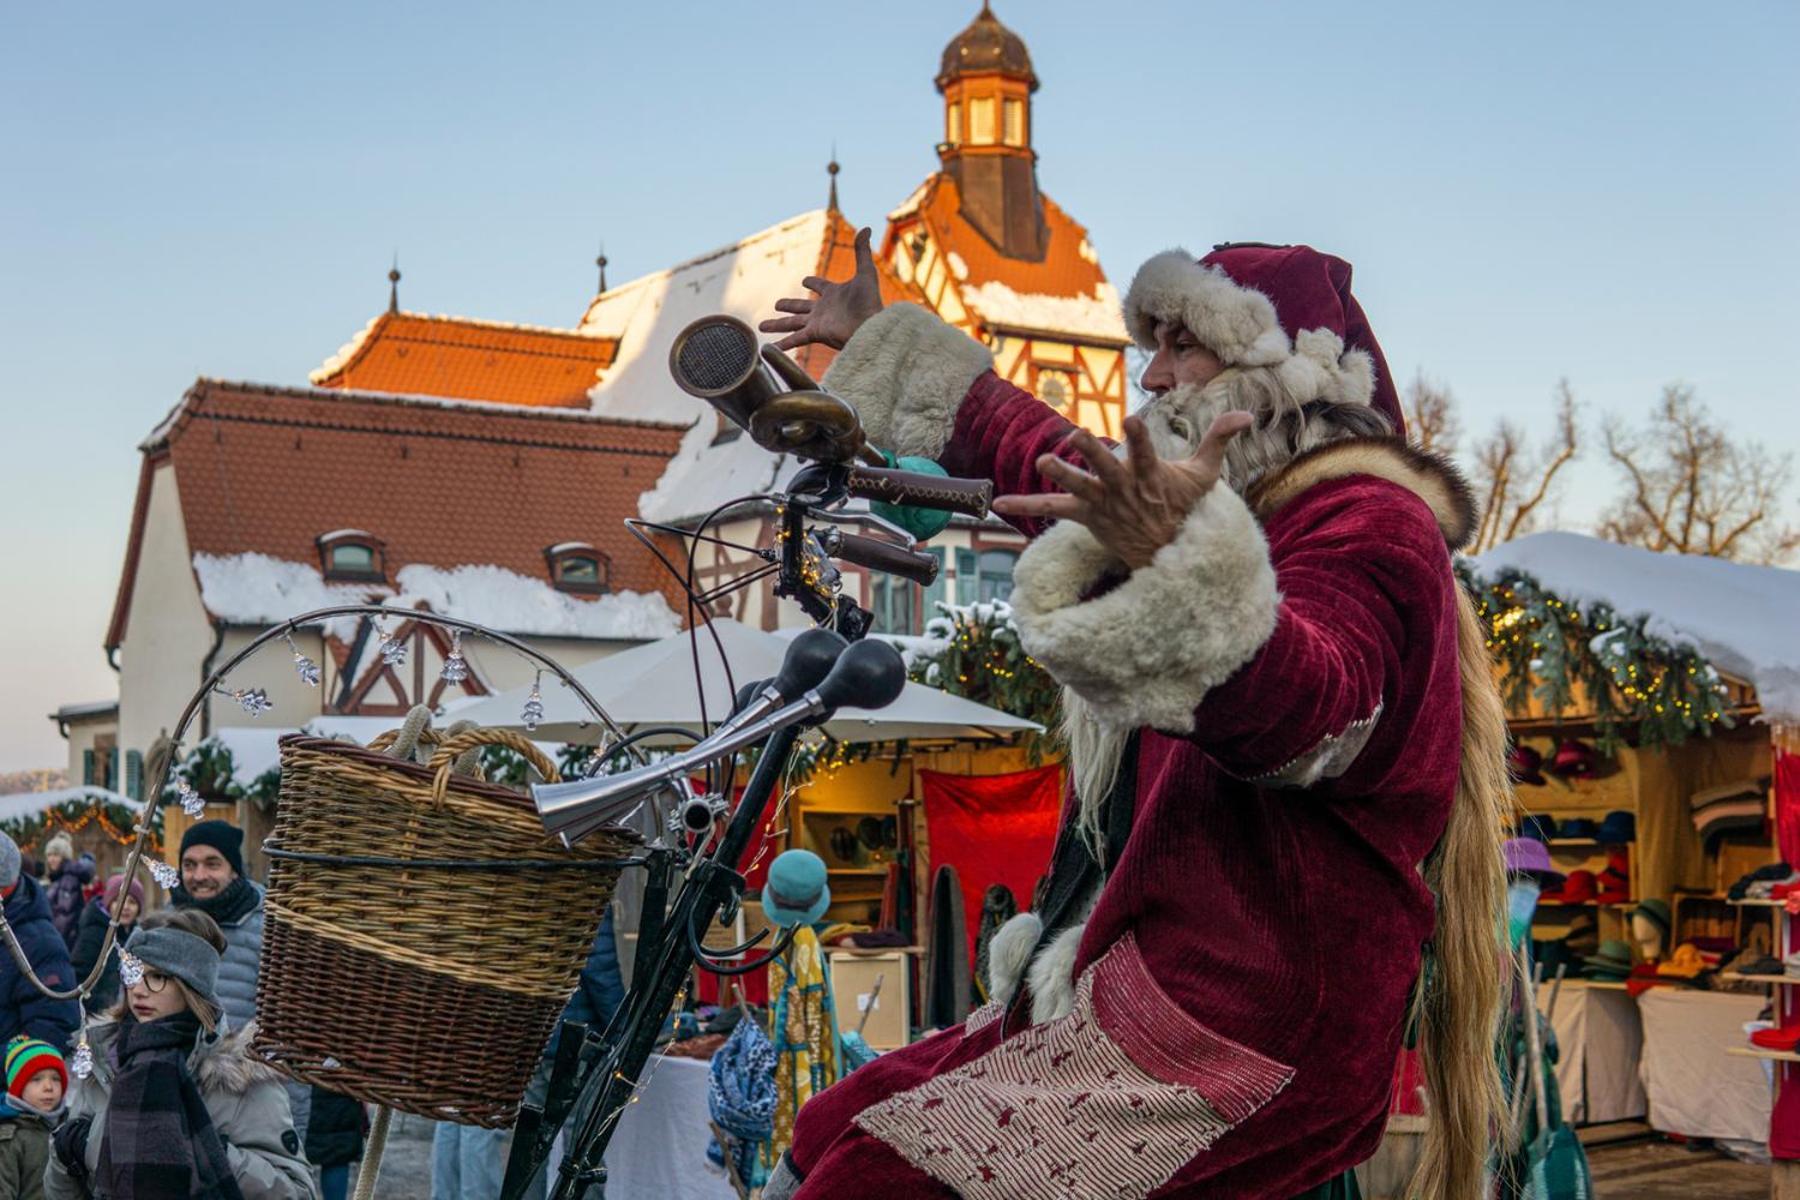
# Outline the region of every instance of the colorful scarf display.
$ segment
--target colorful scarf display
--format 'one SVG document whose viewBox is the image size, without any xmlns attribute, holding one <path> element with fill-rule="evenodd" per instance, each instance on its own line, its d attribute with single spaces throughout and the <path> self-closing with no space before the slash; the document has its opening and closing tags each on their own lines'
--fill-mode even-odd
<svg viewBox="0 0 1800 1200">
<path fill-rule="evenodd" d="M 822 949 L 814 930 L 802 926 L 787 953 L 769 965 L 770 992 L 773 998 L 772 1037 L 776 1054 L 775 1077 L 776 1100 L 771 1154 L 776 1159 L 791 1145 L 795 1115 L 810 1097 L 834 1084 L 842 1075 L 835 1010 L 825 973 Z"/>
</svg>

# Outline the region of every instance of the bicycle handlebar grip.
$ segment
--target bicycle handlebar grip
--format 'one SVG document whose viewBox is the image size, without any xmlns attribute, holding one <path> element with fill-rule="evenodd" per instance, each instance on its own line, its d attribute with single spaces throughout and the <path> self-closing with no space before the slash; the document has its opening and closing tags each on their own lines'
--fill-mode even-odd
<svg viewBox="0 0 1800 1200">
<path fill-rule="evenodd" d="M 939 563 L 935 556 L 876 539 L 840 531 L 835 540 L 834 556 L 850 563 L 902 577 L 923 586 L 930 586 L 939 574 Z"/>
<path fill-rule="evenodd" d="M 959 513 L 980 519 L 987 517 L 994 487 L 990 481 L 936 476 L 898 469 L 857 466 L 850 471 L 848 486 L 850 494 L 859 498 L 892 504 Z"/>
</svg>

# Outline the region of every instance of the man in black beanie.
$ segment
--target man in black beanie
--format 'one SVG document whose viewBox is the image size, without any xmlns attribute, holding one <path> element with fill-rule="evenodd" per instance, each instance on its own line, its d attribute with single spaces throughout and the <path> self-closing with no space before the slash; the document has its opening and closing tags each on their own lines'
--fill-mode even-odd
<svg viewBox="0 0 1800 1200">
<path fill-rule="evenodd" d="M 262 887 L 245 876 L 242 852 L 243 830 L 223 820 L 209 819 L 190 825 L 180 843 L 180 882 L 172 891 L 174 907 L 199 909 L 218 923 L 227 945 L 218 973 L 217 997 L 231 1027 L 241 1029 L 254 1019 L 258 974 L 264 927 L 264 893 Z M 294 1085 L 288 1088 L 296 1129 L 304 1136 L 309 1105 L 308 1089 Z"/>
</svg>

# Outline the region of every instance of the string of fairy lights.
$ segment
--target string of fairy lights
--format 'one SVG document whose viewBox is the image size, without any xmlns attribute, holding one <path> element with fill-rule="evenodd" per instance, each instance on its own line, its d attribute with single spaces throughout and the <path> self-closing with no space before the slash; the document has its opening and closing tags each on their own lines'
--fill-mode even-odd
<svg viewBox="0 0 1800 1200">
<path fill-rule="evenodd" d="M 1502 692 L 1508 706 L 1517 712 L 1535 701 L 1547 714 L 1567 711 L 1578 704 L 1577 690 L 1594 715 L 1597 749 L 1610 754 L 1628 740 L 1643 746 L 1672 745 L 1732 724 L 1728 687 L 1696 646 L 1652 632 L 1648 615 L 1626 617 L 1601 600 L 1576 602 L 1557 595 L 1526 572 L 1508 568 L 1484 578 L 1465 560 L 1457 562 L 1458 576 L 1471 595 L 1487 630 L 1487 647 L 1503 669 Z"/>
</svg>

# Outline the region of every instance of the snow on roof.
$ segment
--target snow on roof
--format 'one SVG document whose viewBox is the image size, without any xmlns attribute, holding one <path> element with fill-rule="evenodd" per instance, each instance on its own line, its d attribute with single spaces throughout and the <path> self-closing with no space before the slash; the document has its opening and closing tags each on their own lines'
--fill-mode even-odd
<svg viewBox="0 0 1800 1200">
<path fill-rule="evenodd" d="M 1688 641 L 1698 647 L 1716 669 L 1752 682 L 1767 718 L 1800 721 L 1800 571 L 1738 563 L 1710 557 L 1654 552 L 1568 532 L 1543 532 L 1505 543 L 1471 560 L 1483 574 L 1490 575 L 1507 566 L 1526 572 L 1563 599 L 1576 604 L 1602 601 L 1624 616 L 1648 615 L 1648 631 L 1673 641 Z"/>
<path fill-rule="evenodd" d="M 319 367 L 309 373 L 309 381 L 318 383 L 334 375 L 355 358 L 384 316 L 385 311 L 369 319 L 366 324 Z"/>
<path fill-rule="evenodd" d="M 120 702 L 115 698 L 106 700 L 76 703 L 61 706 L 51 715 L 52 719 L 65 721 L 78 718 L 117 712 Z"/>
<path fill-rule="evenodd" d="M 30 818 L 68 802 L 83 800 L 121 805 L 135 813 L 143 812 L 143 804 L 123 794 L 93 786 L 78 786 L 48 791 L 0 795 L 0 822 Z"/>
<path fill-rule="evenodd" d="M 596 415 L 693 424 L 659 483 L 639 500 L 645 519 L 668 521 L 703 514 L 727 499 L 771 487 L 778 476 L 796 469 L 744 438 L 714 446 L 717 424 L 711 407 L 678 389 L 669 376 L 668 355 L 677 333 L 699 317 L 724 313 L 755 324 L 773 313 L 775 300 L 794 294 L 802 278 L 817 271 L 827 233 L 828 211 L 821 209 L 800 215 L 703 256 L 613 288 L 596 299 L 581 324 L 582 332 L 619 339 L 619 354 L 590 393 Z"/>
<path fill-rule="evenodd" d="M 1108 282 L 1097 283 L 1094 295 L 1060 296 L 1018 293 L 1002 282 L 991 280 L 977 286 L 964 284 L 960 289 L 963 302 L 992 326 L 1062 334 L 1079 338 L 1124 342 L 1129 340 L 1122 318 L 1117 290 Z"/>
<path fill-rule="evenodd" d="M 225 621 L 244 624 L 273 624 L 314 608 L 368 602 L 372 597 L 398 607 L 417 607 L 422 600 L 434 611 L 516 634 L 604 639 L 646 640 L 666 636 L 679 628 L 679 620 L 661 593 L 614 592 L 589 600 L 558 591 L 550 584 L 492 565 L 464 565 L 449 569 L 413 563 L 398 570 L 396 586 L 326 582 L 316 567 L 254 552 L 227 556 L 195 554 L 194 567 L 206 609 Z M 327 632 L 343 639 L 353 635 L 353 617 L 327 623 Z"/>
<path fill-rule="evenodd" d="M 919 210 L 926 196 L 937 177 L 931 174 L 904 200 L 894 209 L 887 214 L 887 219 L 891 222 L 913 215 Z"/>
</svg>

